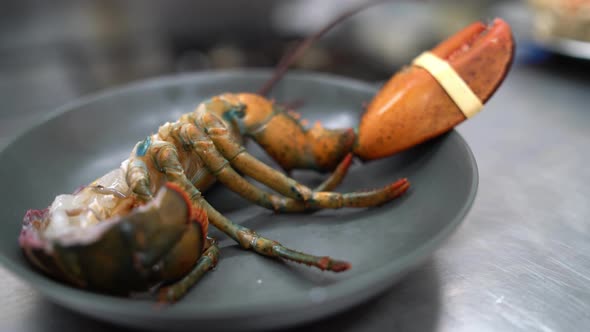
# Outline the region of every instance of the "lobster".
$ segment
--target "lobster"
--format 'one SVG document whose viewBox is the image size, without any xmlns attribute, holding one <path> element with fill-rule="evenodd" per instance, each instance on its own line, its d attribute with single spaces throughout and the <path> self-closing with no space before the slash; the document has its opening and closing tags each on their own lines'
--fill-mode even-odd
<svg viewBox="0 0 590 332">
<path fill-rule="evenodd" d="M 228 93 L 213 97 L 176 121 L 163 124 L 156 132 L 136 144 L 129 157 L 119 167 L 69 195 L 59 195 L 47 209 L 26 211 L 18 242 L 28 260 L 36 267 L 50 276 L 77 287 L 119 295 L 156 289 L 160 301 L 171 302 L 179 300 L 204 274 L 215 266 L 220 256 L 217 242 L 207 236 L 210 223 L 244 248 L 269 257 L 306 264 L 323 270 L 342 272 L 352 268 L 348 262 L 325 256 L 317 256 L 288 248 L 228 219 L 211 205 L 201 194 L 217 181 L 249 201 L 279 213 L 305 212 L 346 207 L 375 207 L 393 200 L 406 192 L 411 184 L 404 178 L 378 189 L 345 193 L 331 191 L 343 180 L 354 156 L 366 162 L 406 150 L 447 132 L 474 114 L 494 93 L 505 77 L 512 63 L 514 44 L 509 24 L 496 18 L 492 24 L 474 23 L 443 42 L 392 77 L 369 103 L 357 129 L 327 129 L 318 124 L 308 129 L 284 107 L 266 98 L 263 93 Z M 312 189 L 289 177 L 288 172 L 295 169 L 309 169 L 330 174 L 320 186 Z M 250 155 L 244 147 L 246 139 L 255 140 L 286 172 L 274 169 Z M 272 189 L 274 193 L 261 189 L 245 179 L 244 174 Z M 286 66 L 282 66 L 271 81 L 276 81 Z"/>
</svg>

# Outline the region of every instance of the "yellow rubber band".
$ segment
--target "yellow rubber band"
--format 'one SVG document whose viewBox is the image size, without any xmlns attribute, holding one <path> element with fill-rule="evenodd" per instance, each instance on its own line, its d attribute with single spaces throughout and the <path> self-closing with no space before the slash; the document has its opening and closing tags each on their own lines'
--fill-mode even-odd
<svg viewBox="0 0 590 332">
<path fill-rule="evenodd" d="M 426 70 L 435 78 L 467 118 L 471 118 L 481 110 L 483 106 L 482 102 L 465 82 L 448 63 L 430 52 L 424 52 L 413 61 L 413 64 Z"/>
</svg>

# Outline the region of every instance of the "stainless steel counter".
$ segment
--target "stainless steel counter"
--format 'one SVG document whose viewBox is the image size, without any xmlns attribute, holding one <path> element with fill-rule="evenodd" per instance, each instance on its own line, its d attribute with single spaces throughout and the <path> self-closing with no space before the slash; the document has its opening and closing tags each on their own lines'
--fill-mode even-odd
<svg viewBox="0 0 590 332">
<path fill-rule="evenodd" d="M 429 261 L 380 297 L 337 316 L 292 330 L 319 331 L 329 328 L 342 331 L 581 331 L 590 327 L 590 173 L 590 78 L 588 65 L 580 63 L 560 70 L 548 70 L 540 66 L 516 66 L 506 82 L 481 114 L 457 128 L 471 146 L 479 166 L 480 184 L 477 199 L 463 226 Z M 83 317 L 46 301 L 30 287 L 0 267 L 0 277 L 4 284 L 0 289 L 0 331 L 118 331 L 117 327 Z M 31 113 L 21 112 L 17 115 L 0 113 L 0 148 L 6 145 L 11 138 L 35 118 Z"/>
</svg>

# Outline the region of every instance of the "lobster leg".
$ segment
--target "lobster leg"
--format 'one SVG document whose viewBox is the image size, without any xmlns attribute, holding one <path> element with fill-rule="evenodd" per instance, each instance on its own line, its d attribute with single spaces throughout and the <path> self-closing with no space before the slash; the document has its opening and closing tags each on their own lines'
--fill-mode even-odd
<svg viewBox="0 0 590 332">
<path fill-rule="evenodd" d="M 197 117 L 197 125 L 205 130 L 207 137 L 203 137 L 203 141 L 210 139 L 214 143 L 216 148 L 230 164 L 239 171 L 268 186 L 284 196 L 299 200 L 307 200 L 311 195 L 311 190 L 262 162 L 261 162 L 247 152 L 244 146 L 235 142 L 231 137 L 227 127 L 215 116 L 210 112 L 204 112 L 202 115 Z M 193 132 L 193 136 L 199 135 Z"/>
<path fill-rule="evenodd" d="M 352 162 L 353 155 L 350 152 L 341 162 L 331 174 L 329 177 L 324 180 L 321 184 L 314 188 L 313 192 L 318 192 L 331 191 L 337 187 L 342 181 L 347 174 L 348 171 Z"/>
<path fill-rule="evenodd" d="M 140 159 L 133 159 L 129 165 L 129 169 L 126 175 L 126 181 L 130 186 L 132 192 L 136 194 L 137 197 L 145 202 L 150 201 L 153 197 L 153 193 L 150 187 L 149 177 L 147 169 L 147 165 Z"/>
<path fill-rule="evenodd" d="M 297 212 L 320 208 L 365 207 L 377 206 L 396 198 L 408 189 L 409 183 L 405 178 L 383 188 L 370 191 L 354 192 L 344 194 L 333 192 L 313 192 L 300 184 L 299 186 L 311 192 L 309 199 L 304 201 L 270 194 L 258 188 L 249 182 L 236 172 L 218 150 L 210 138 L 195 125 L 191 124 L 186 124 L 182 131 L 183 140 L 192 144 L 194 152 L 198 155 L 212 174 L 222 183 L 231 190 L 252 202 L 259 205 L 276 211 Z"/>
<path fill-rule="evenodd" d="M 206 210 L 210 223 L 240 244 L 244 249 L 248 249 L 263 255 L 283 259 L 316 267 L 323 270 L 327 270 L 338 272 L 346 270 L 350 268 L 350 264 L 346 262 L 335 260 L 326 256 L 316 256 L 292 250 L 275 241 L 260 236 L 255 232 L 245 227 L 236 224 L 226 218 L 209 204 L 202 196 L 198 189 L 190 182 L 184 173 L 174 146 L 172 144 L 159 147 L 160 151 L 154 151 L 158 165 L 165 175 L 168 181 L 172 182 L 178 185 L 187 193 L 194 205 L 199 206 Z"/>
<path fill-rule="evenodd" d="M 229 235 L 245 249 L 248 249 L 262 255 L 286 260 L 313 266 L 322 270 L 326 270 L 336 272 L 344 271 L 350 269 L 350 263 L 343 261 L 336 260 L 327 256 L 316 256 L 296 251 L 288 248 L 276 241 L 259 236 L 256 232 L 232 222 L 221 214 L 205 201 L 204 206 L 209 216 L 211 223 Z"/>
<path fill-rule="evenodd" d="M 187 293 L 189 289 L 197 283 L 205 273 L 209 271 L 215 267 L 219 258 L 219 249 L 215 240 L 210 239 L 208 242 L 208 247 L 204 252 L 190 272 L 180 280 L 170 285 L 163 287 L 158 290 L 158 299 L 162 302 L 174 302 L 180 299 Z"/>
<path fill-rule="evenodd" d="M 381 205 L 396 198 L 405 192 L 409 187 L 409 183 L 405 178 L 382 188 L 370 191 L 346 193 L 345 194 L 334 192 L 313 192 L 309 200 L 303 201 L 293 199 L 270 194 L 253 185 L 233 170 L 224 158 L 217 152 L 212 142 L 206 142 L 200 141 L 195 150 L 210 169 L 215 169 L 219 170 L 215 174 L 218 180 L 231 190 L 239 194 L 243 197 L 256 204 L 272 210 L 284 212 L 300 212 L 324 208 L 335 209 L 345 207 L 368 207 Z"/>
<path fill-rule="evenodd" d="M 232 167 L 246 175 L 251 177 L 280 193 L 288 197 L 300 200 L 306 200 L 310 198 L 311 194 L 310 189 L 300 184 L 257 159 L 248 153 L 243 145 L 236 142 L 231 136 L 230 132 L 225 124 L 216 116 L 210 112 L 204 112 L 195 118 L 198 125 L 203 128 L 215 145 L 218 151 L 231 163 Z M 312 191 L 327 191 L 332 189 L 339 185 L 347 173 L 352 161 L 352 154 L 348 154 L 325 181 Z"/>
<path fill-rule="evenodd" d="M 352 149 L 355 139 L 355 134 L 353 128 L 343 129 L 329 129 L 322 127 L 319 123 L 308 129 L 299 121 L 280 106 L 261 96 L 248 93 L 240 93 L 238 94 L 225 94 L 214 98 L 209 101 L 211 112 L 238 128 L 243 136 L 253 138 L 286 172 L 295 169 L 308 169 L 323 172 L 333 171 Z M 240 113 L 232 110 L 240 108 Z M 222 103 L 223 107 L 215 106 Z"/>
</svg>

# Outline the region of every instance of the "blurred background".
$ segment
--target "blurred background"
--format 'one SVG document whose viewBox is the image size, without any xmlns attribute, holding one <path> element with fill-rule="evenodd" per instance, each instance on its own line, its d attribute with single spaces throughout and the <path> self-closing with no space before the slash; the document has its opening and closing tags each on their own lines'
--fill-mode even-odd
<svg viewBox="0 0 590 332">
<path fill-rule="evenodd" d="M 394 1 L 371 8 L 345 21 L 319 42 L 294 66 L 300 69 L 327 72 L 379 83 L 422 52 L 473 21 L 502 17 L 512 26 L 517 45 L 515 65 L 501 89 L 502 97 L 492 99 L 494 112 L 483 112 L 460 129 L 474 151 L 480 170 L 480 191 L 468 224 L 425 268 L 381 300 L 381 309 L 370 306 L 335 319 L 337 329 L 358 330 L 366 324 L 369 330 L 383 331 L 382 325 L 393 321 L 402 331 L 422 328 L 414 323 L 426 317 L 427 324 L 439 318 L 437 331 L 579 331 L 590 325 L 590 280 L 588 238 L 590 231 L 588 148 L 590 144 L 590 95 L 590 0 L 434 0 L 426 1 Z M 273 67 L 300 39 L 309 35 L 340 13 L 367 0 L 164 0 L 158 1 L 0 0 L 0 149 L 51 110 L 82 96 L 141 80 L 204 70 L 247 67 Z M 0 276 L 4 282 L 0 296 L 9 304 L 0 319 L 4 325 L 19 324 L 21 331 L 83 330 L 76 325 L 88 327 L 88 322 L 41 299 L 39 295 L 2 268 Z"/>
<path fill-rule="evenodd" d="M 313 32 L 347 8 L 366 1 L 355 0 L 227 0 L 205 1 L 191 0 L 169 1 L 88 1 L 66 0 L 44 1 L 0 1 L 0 118 L 5 120 L 0 126 L 0 146 L 41 114 L 80 96 L 127 83 L 153 77 L 203 70 L 242 67 L 272 67 L 297 41 Z M 549 52 L 531 40 L 533 13 L 526 1 L 445 1 L 395 1 L 369 9 L 349 19 L 315 45 L 296 66 L 301 69 L 324 71 L 371 81 L 382 81 L 423 50 L 475 20 L 491 21 L 496 16 L 502 17 L 512 25 L 518 44 L 517 65 L 530 65 L 557 61 L 561 64 L 575 63 L 576 69 L 581 64 L 572 57 L 566 59 Z"/>
</svg>

